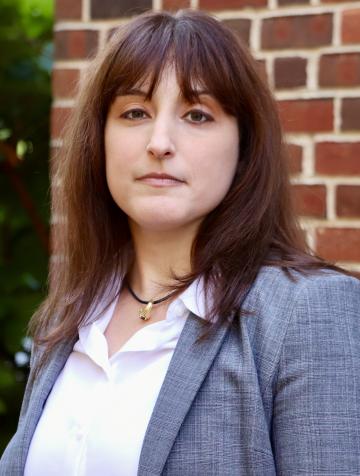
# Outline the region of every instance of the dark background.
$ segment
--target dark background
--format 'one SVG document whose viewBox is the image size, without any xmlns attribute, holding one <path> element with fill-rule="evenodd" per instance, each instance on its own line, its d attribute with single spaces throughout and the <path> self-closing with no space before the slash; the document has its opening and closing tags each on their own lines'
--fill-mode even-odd
<svg viewBox="0 0 360 476">
<path fill-rule="evenodd" d="M 49 194 L 49 119 L 51 100 L 53 2 L 48 0 L 1 0 L 0 5 L 0 214 L 0 455 L 16 429 L 21 401 L 28 372 L 28 364 L 31 339 L 25 338 L 27 325 L 32 314 L 45 295 L 48 264 Z"/>
</svg>

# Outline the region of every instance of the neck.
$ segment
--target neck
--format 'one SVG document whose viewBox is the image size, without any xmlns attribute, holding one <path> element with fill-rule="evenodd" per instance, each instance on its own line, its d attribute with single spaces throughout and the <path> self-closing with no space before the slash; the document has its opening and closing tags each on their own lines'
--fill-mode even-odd
<svg viewBox="0 0 360 476">
<path fill-rule="evenodd" d="M 191 271 L 191 263 L 190 259 L 192 242 L 195 235 L 195 230 L 180 230 L 165 232 L 156 232 L 142 229 L 132 222 L 130 225 L 134 249 L 134 261 L 128 273 L 128 280 L 130 285 L 133 290 L 143 300 L 157 299 L 162 297 L 170 291 L 164 289 L 164 285 L 176 284 L 172 277 L 172 272 L 179 276 L 187 274 Z"/>
</svg>

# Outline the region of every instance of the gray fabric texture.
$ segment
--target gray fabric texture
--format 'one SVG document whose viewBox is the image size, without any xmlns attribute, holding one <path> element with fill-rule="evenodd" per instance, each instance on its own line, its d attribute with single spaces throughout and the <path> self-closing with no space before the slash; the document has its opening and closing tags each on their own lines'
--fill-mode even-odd
<svg viewBox="0 0 360 476">
<path fill-rule="evenodd" d="M 275 475 L 360 476 L 360 281 L 333 271 L 306 277 L 294 272 L 298 282 L 292 282 L 279 268 L 262 267 L 242 306 L 256 313 L 237 320 L 234 326 L 222 328 L 207 341 L 194 346 L 194 341 L 202 330 L 201 319 L 190 313 L 181 334 L 148 426 L 140 458 L 138 476 L 270 476 Z M 0 462 L 0 476 L 18 476 L 23 475 L 29 445 L 47 398 L 76 341 L 60 346 L 54 353 L 50 362 L 34 383 L 27 384 L 17 431 L 9 443 Z"/>
</svg>

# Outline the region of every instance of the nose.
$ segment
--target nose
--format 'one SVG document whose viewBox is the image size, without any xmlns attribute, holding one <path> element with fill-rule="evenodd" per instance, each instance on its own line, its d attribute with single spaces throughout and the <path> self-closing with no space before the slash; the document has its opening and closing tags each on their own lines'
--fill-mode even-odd
<svg viewBox="0 0 360 476">
<path fill-rule="evenodd" d="M 157 159 L 170 158 L 174 156 L 175 152 L 175 145 L 172 139 L 173 134 L 174 130 L 171 124 L 171 119 L 168 117 L 158 117 L 154 122 L 149 142 L 146 148 L 147 153 L 152 157 Z"/>
</svg>

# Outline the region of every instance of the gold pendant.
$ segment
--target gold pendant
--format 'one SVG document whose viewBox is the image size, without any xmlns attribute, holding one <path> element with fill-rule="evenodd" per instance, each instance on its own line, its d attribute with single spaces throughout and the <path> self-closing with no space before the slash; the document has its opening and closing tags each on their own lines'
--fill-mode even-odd
<svg viewBox="0 0 360 476">
<path fill-rule="evenodd" d="M 139 318 L 145 321 L 149 320 L 151 316 L 150 317 L 150 313 L 151 311 L 153 306 L 153 302 L 151 301 L 149 301 L 146 305 L 146 306 L 140 309 L 139 312 Z"/>
</svg>

